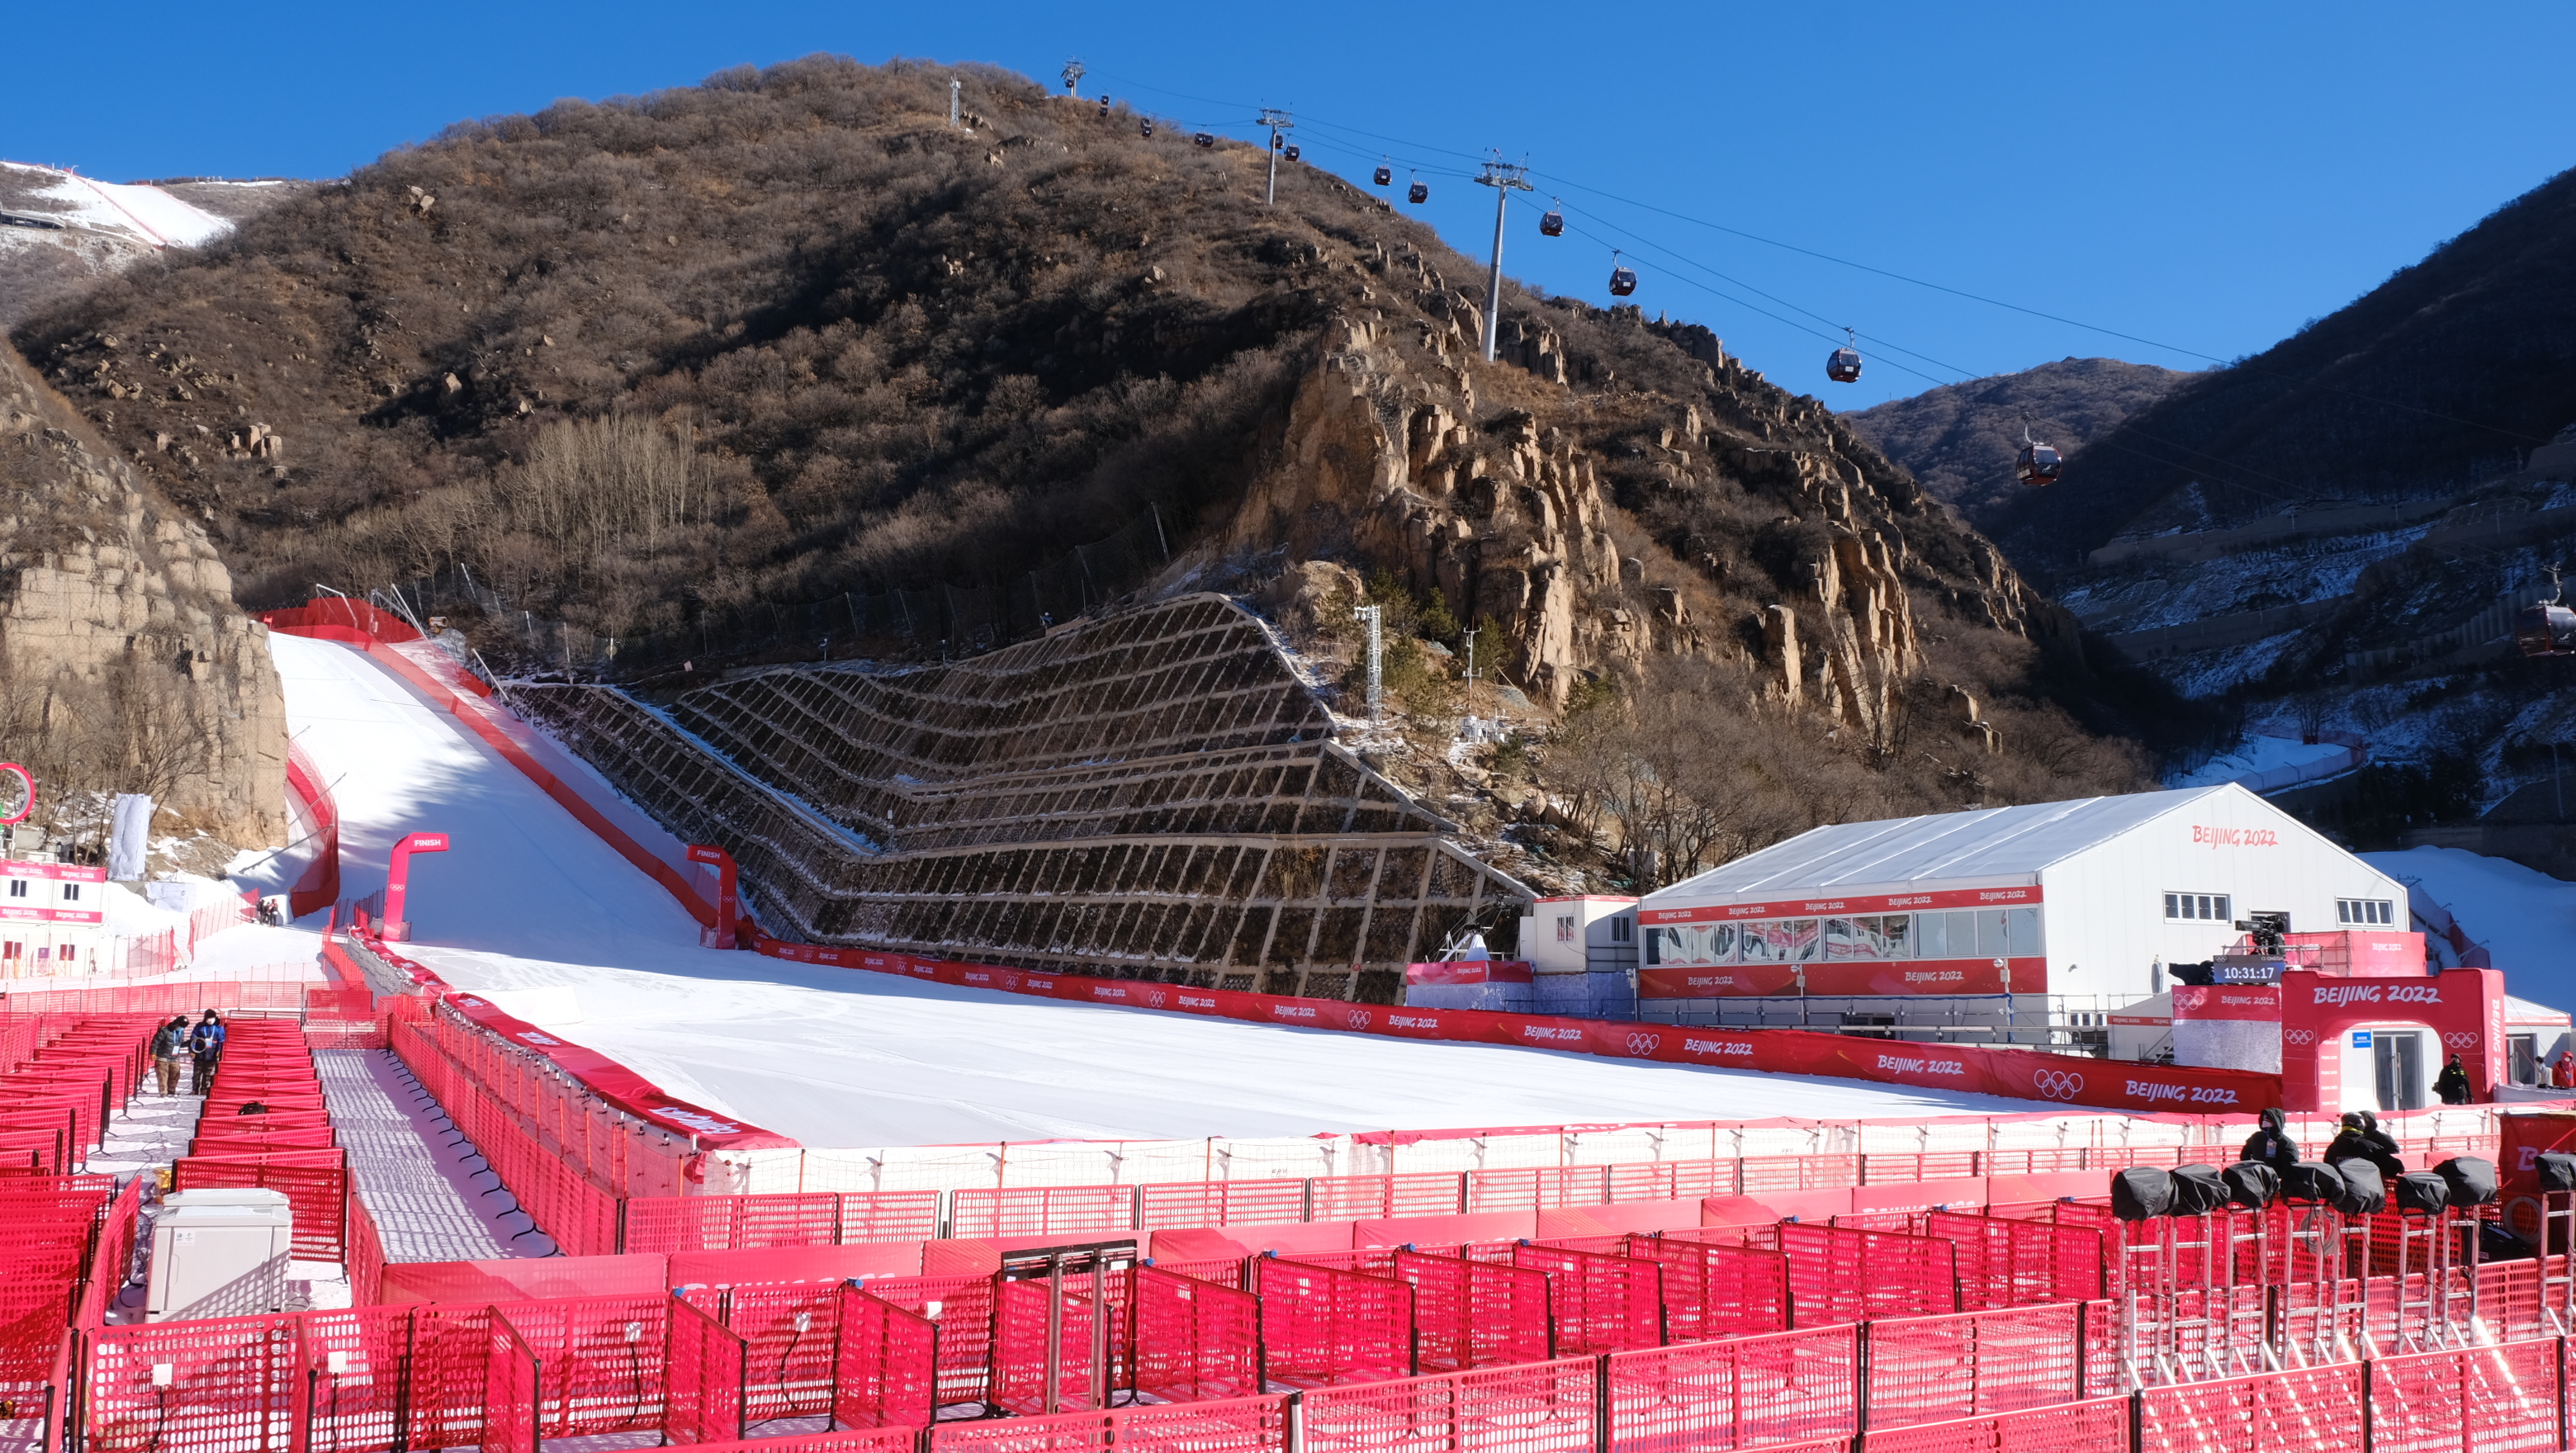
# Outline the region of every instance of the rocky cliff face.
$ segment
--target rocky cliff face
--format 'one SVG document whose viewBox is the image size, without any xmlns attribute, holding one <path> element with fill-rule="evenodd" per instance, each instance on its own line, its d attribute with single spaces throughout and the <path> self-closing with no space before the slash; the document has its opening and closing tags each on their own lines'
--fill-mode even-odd
<svg viewBox="0 0 2576 1453">
<path fill-rule="evenodd" d="M 276 846 L 285 842 L 283 763 L 286 737 L 281 689 L 260 628 L 232 600 L 230 577 L 202 529 L 157 499 L 11 352 L 0 348 L 0 477 L 10 488 L 0 512 L 0 726 L 9 753 L 39 778 L 39 817 L 79 806 L 88 793 L 150 792 L 167 812 L 161 825 L 208 833 L 238 847 Z"/>
<path fill-rule="evenodd" d="M 1908 478 L 1810 398 L 1794 398 L 1740 365 L 1707 329 L 1557 302 L 1504 324 L 1495 365 L 1479 358 L 1479 304 L 1414 254 L 1361 250 L 1350 264 L 1370 278 L 1357 308 L 1335 318 L 1291 402 L 1279 464 L 1251 487 L 1224 533 L 1226 547 L 1389 568 L 1419 591 L 1435 588 L 1462 621 L 1490 621 L 1507 639 L 1486 661 L 1536 699 L 1560 706 L 1586 677 L 1637 672 L 1658 655 L 1749 667 L 1767 699 L 1821 712 L 1872 740 L 1893 732 L 1896 693 L 1929 669 L 1919 619 L 1925 609 L 2026 640 L 2065 662 L 2080 662 L 2073 619 L 2026 588 L 1996 550 L 1926 501 Z M 1624 354 L 1646 350 L 1661 387 L 1638 387 L 1611 374 L 1603 334 Z M 1553 311 L 1594 346 L 1572 345 L 1544 316 Z"/>
</svg>

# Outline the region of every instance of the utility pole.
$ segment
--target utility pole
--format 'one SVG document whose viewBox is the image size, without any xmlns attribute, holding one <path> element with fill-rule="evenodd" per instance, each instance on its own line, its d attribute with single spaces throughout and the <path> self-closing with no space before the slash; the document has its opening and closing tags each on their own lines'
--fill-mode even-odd
<svg viewBox="0 0 2576 1453">
<path fill-rule="evenodd" d="M 957 128 L 961 118 L 961 103 L 962 79 L 952 78 L 950 83 L 949 112 L 948 123 L 951 129 Z"/>
<path fill-rule="evenodd" d="M 1495 188 L 1497 193 L 1497 208 L 1483 337 L 1483 356 L 1486 362 L 1494 362 L 1497 354 L 1502 262 L 1506 206 L 1510 190 L 1533 191 L 1533 186 L 1526 179 L 1527 166 L 1504 163 L 1498 151 L 1483 164 L 1483 171 L 1475 180 L 1480 184 Z"/>
<path fill-rule="evenodd" d="M 1354 618 L 1364 622 L 1367 628 L 1367 701 L 1370 724 L 1374 727 L 1383 724 L 1382 627 L 1382 605 L 1371 605 L 1355 608 Z"/>
<path fill-rule="evenodd" d="M 1464 676 L 1466 699 L 1466 715 L 1472 727 L 1475 718 L 1473 693 L 1478 674 L 1475 664 L 1475 643 L 1479 628 L 1470 628 L 1463 633 L 1467 659 Z"/>
<path fill-rule="evenodd" d="M 1268 184 L 1265 205 L 1275 206 L 1277 169 L 1283 143 L 1281 133 L 1292 128 L 1295 124 L 1289 112 L 1262 107 L 1257 123 L 1270 129 L 1270 138 Z"/>
<path fill-rule="evenodd" d="M 1079 58 L 1069 58 L 1060 74 L 1069 96 L 1078 96 L 1078 83 L 1087 72 Z"/>
</svg>

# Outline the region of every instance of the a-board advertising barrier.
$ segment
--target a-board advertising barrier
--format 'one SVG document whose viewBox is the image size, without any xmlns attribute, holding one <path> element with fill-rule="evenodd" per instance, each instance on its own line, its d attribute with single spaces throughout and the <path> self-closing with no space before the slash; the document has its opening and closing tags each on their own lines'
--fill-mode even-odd
<svg viewBox="0 0 2576 1453">
<path fill-rule="evenodd" d="M 1892 1042 L 1786 1029 L 1738 1031 L 1463 1010 L 1413 1009 L 1159 984 L 935 960 L 878 951 L 784 942 L 762 937 L 760 952 L 791 961 L 895 974 L 927 981 L 1085 1003 L 1401 1038 L 1507 1045 L 1639 1060 L 1863 1080 L 2133 1111 L 2247 1113 L 2280 1103 L 2282 1077 L 2251 1072 L 2124 1064 L 2040 1052 Z"/>
</svg>

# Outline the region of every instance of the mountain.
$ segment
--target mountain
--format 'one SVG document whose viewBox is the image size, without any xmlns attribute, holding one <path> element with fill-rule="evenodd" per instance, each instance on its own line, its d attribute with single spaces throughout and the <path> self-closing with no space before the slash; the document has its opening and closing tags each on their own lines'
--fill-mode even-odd
<svg viewBox="0 0 2576 1453">
<path fill-rule="evenodd" d="M 102 183 L 66 170 L 0 161 L 0 328 L 7 328 L 53 304 L 75 296 L 97 280 L 173 249 L 209 245 L 230 232 L 233 224 L 309 185 L 282 179 L 240 181 L 212 178 L 187 178 L 144 183 Z"/>
<path fill-rule="evenodd" d="M 1266 206 L 1269 154 L 992 71 L 813 58 L 652 96 L 468 123 L 247 219 L 221 245 L 130 270 L 20 326 L 15 338 L 163 495 L 208 523 L 251 603 L 439 577 L 432 605 L 505 669 L 595 669 L 659 691 L 748 660 L 969 653 L 1144 593 L 1216 588 L 1258 600 L 1360 716 L 1359 604 L 1380 606 L 1389 721 L 1361 735 L 1391 777 L 1542 847 L 1567 872 L 1654 883 L 1819 822 L 2122 790 L 2146 779 L 2128 724 L 2160 717 L 2132 677 L 2097 672 L 2071 619 L 1813 397 L 1793 396 L 1726 356 L 1709 330 L 1506 287 L 1497 363 L 1482 360 L 1483 273 L 1375 194 L 1288 161 Z M 1476 715 L 1510 712 L 1523 733 L 1460 755 L 1472 648 Z M 964 125 L 947 121 L 951 77 L 963 81 Z"/>
<path fill-rule="evenodd" d="M 2504 474 L 2576 418 L 2576 173 L 2568 171 L 2517 198 L 2360 298 L 2259 354 L 2195 377 L 2113 429 L 2050 489 L 2027 496 L 1991 524 L 2020 567 L 2051 579 L 2118 535 L 2241 524 L 2294 505 L 2382 502 L 2450 494 L 2481 478 Z"/>
<path fill-rule="evenodd" d="M 1913 474 L 1926 492 L 1960 510 L 1975 525 L 1989 528 L 2023 489 L 2012 473 L 2025 429 L 2068 455 L 2163 397 L 2193 375 L 2111 359 L 2072 357 L 2015 373 L 1943 386 L 1842 416 L 1856 432 Z"/>
</svg>

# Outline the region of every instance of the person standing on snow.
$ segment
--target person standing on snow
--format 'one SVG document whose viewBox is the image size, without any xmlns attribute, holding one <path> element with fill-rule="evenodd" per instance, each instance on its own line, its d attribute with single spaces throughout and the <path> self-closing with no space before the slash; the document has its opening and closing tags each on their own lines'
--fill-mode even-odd
<svg viewBox="0 0 2576 1453">
<path fill-rule="evenodd" d="M 2471 1085 L 2460 1055 L 2453 1053 L 2434 1083 L 2433 1090 L 2445 1105 L 2468 1104 L 2471 1098 Z"/>
<path fill-rule="evenodd" d="M 2259 1129 L 2245 1144 L 2240 1155 L 2240 1161 L 2266 1164 L 2278 1173 L 2285 1174 L 2300 1158 L 2300 1146 L 2285 1133 L 2286 1117 L 2280 1108 L 2267 1108 L 2258 1117 Z"/>
<path fill-rule="evenodd" d="M 2563 1048 L 2553 1065 L 2550 1081 L 2555 1088 L 2576 1088 L 2576 1053 Z"/>
</svg>

